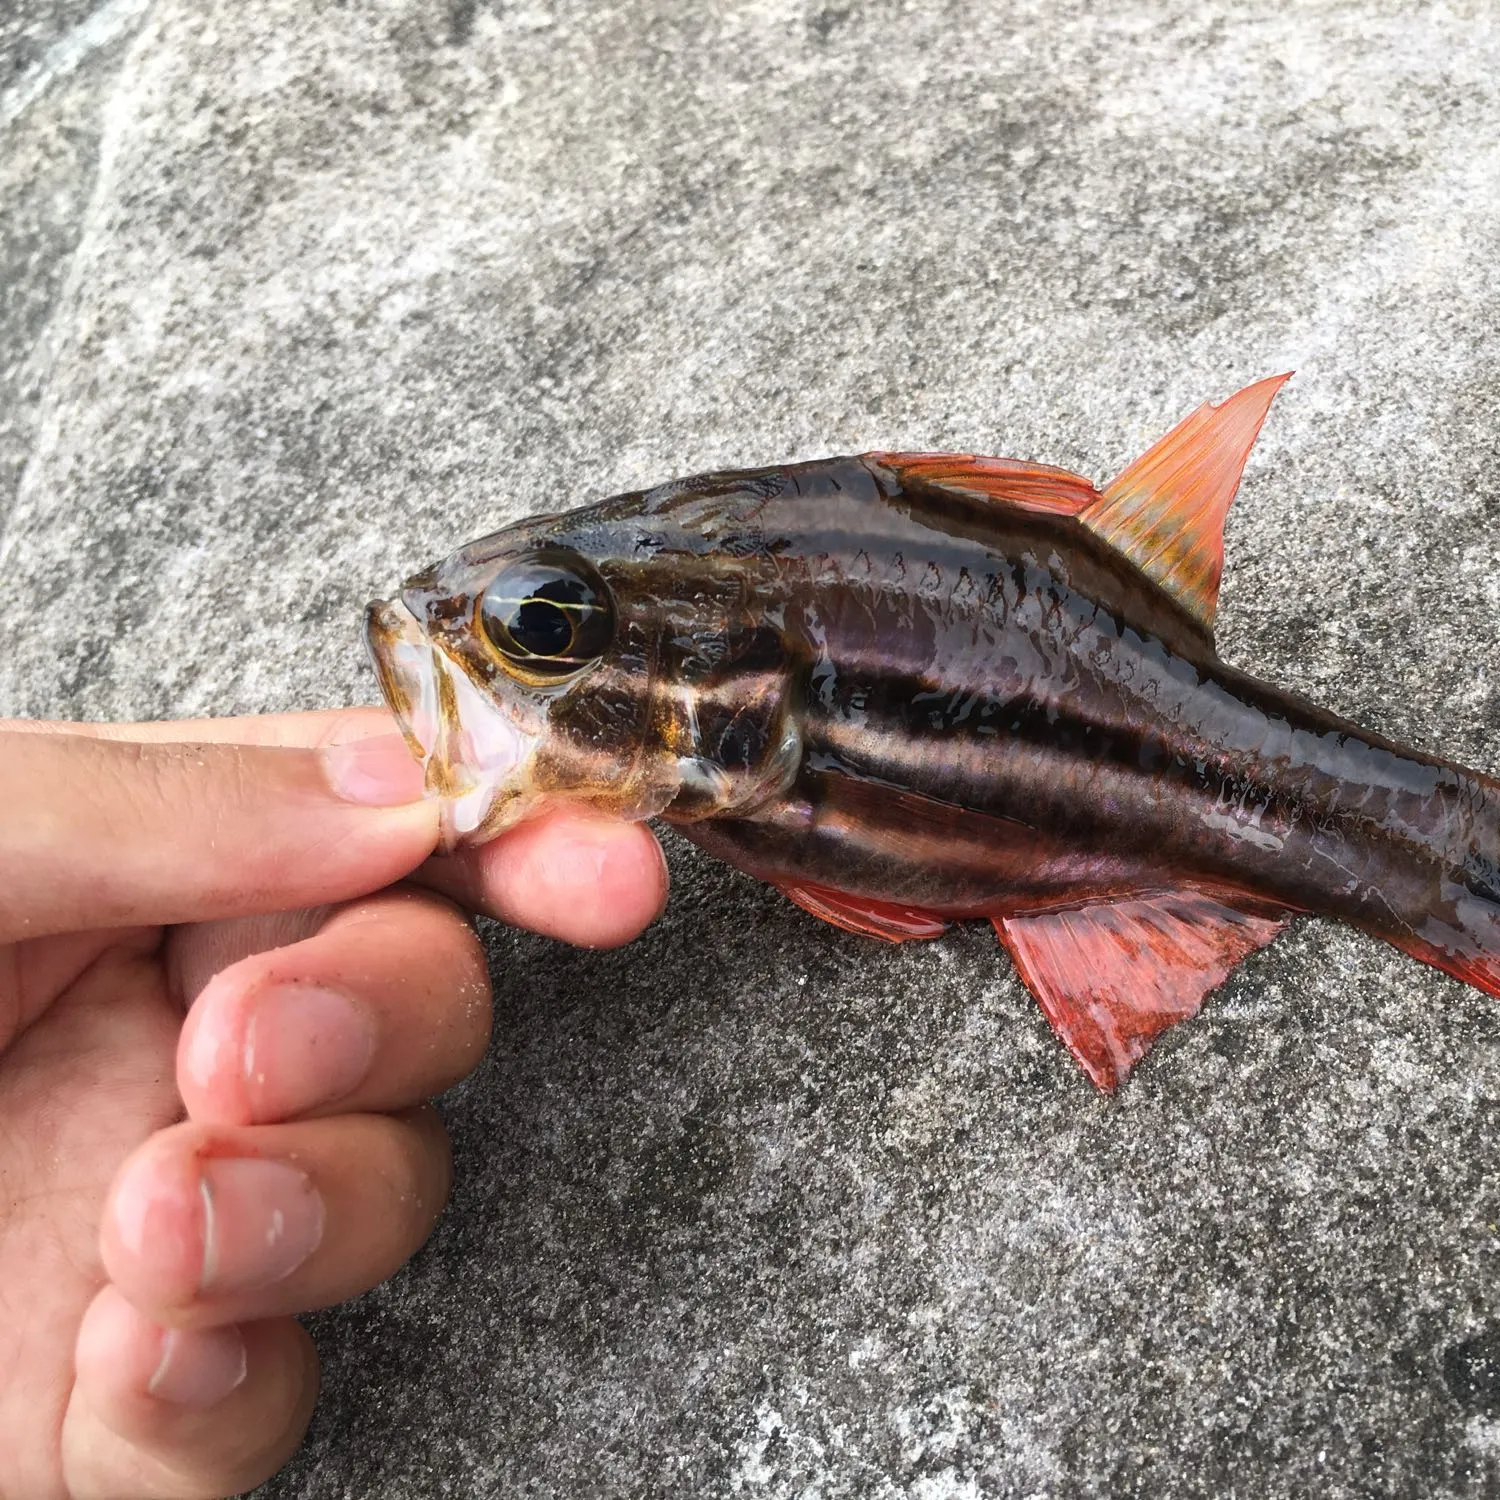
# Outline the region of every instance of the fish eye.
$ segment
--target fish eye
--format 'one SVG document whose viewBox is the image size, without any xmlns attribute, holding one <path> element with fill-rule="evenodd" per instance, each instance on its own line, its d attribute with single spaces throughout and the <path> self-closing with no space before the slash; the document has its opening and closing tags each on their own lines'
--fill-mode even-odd
<svg viewBox="0 0 1500 1500">
<path fill-rule="evenodd" d="M 566 554 L 543 553 L 509 564 L 491 583 L 480 599 L 480 620 L 488 641 L 511 663 L 529 673 L 545 677 L 564 677 L 595 661 L 607 650 L 614 634 L 614 609 L 605 583 L 582 558 Z"/>
</svg>

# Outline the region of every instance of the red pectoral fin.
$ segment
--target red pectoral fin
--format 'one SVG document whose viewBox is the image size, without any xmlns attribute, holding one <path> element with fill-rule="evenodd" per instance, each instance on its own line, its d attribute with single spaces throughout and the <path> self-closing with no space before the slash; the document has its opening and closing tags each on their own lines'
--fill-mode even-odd
<svg viewBox="0 0 1500 1500">
<path fill-rule="evenodd" d="M 1006 459 L 963 454 L 899 453 L 878 452 L 868 456 L 896 474 L 903 484 L 918 481 L 968 497 L 1046 514 L 1076 515 L 1102 498 L 1089 480 L 1063 469 Z"/>
<path fill-rule="evenodd" d="M 816 885 L 775 882 L 779 890 L 797 905 L 817 917 L 846 930 L 892 942 L 935 938 L 945 932 L 950 924 L 944 919 L 923 909 L 849 895 Z"/>
<path fill-rule="evenodd" d="M 1181 891 L 1025 916 L 994 919 L 997 933 L 1057 1034 L 1099 1089 L 1113 1092 L 1164 1029 L 1197 1013 L 1207 993 L 1222 982 L 1241 959 L 1272 940 L 1290 918 L 1288 913 L 1266 905 L 1240 910 L 1195 891 Z"/>
</svg>

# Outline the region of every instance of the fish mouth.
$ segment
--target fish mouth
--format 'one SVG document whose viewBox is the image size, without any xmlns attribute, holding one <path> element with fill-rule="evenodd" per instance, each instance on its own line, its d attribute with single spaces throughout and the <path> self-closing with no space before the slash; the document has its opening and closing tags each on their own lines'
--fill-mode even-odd
<svg viewBox="0 0 1500 1500">
<path fill-rule="evenodd" d="M 424 766 L 426 795 L 440 802 L 442 843 L 445 850 L 486 840 L 520 819 L 531 799 L 526 795 L 531 761 L 543 737 L 542 726 L 518 715 L 475 684 L 466 670 L 432 642 L 411 610 L 400 600 L 376 600 L 366 610 L 366 641 L 382 693 L 413 755 Z"/>
</svg>

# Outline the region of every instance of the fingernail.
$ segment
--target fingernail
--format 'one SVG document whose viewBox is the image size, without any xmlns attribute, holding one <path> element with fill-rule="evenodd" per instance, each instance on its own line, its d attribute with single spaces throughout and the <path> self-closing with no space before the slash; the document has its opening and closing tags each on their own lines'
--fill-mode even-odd
<svg viewBox="0 0 1500 1500">
<path fill-rule="evenodd" d="M 246 1026 L 242 1060 L 245 1091 L 253 1122 L 281 1120 L 348 1096 L 366 1076 L 376 1047 L 375 1031 L 364 1009 L 350 997 L 338 991 L 310 985 L 284 985 L 267 991 L 256 1003 Z"/>
<path fill-rule="evenodd" d="M 321 1242 L 324 1220 L 323 1202 L 307 1175 L 290 1165 L 257 1158 L 217 1158 L 202 1162 L 203 1252 L 200 1291 L 215 1295 L 269 1286 L 284 1279 L 305 1262 Z"/>
<path fill-rule="evenodd" d="M 163 1330 L 161 1358 L 147 1386 L 148 1394 L 168 1403 L 196 1409 L 207 1409 L 221 1402 L 244 1381 L 247 1371 L 246 1343 L 236 1326 L 199 1330 Z"/>
<path fill-rule="evenodd" d="M 420 801 L 423 795 L 424 771 L 400 734 L 390 734 L 371 737 L 327 748 L 322 754 L 329 783 L 337 796 L 361 805 L 381 807 L 402 805 Z"/>
</svg>

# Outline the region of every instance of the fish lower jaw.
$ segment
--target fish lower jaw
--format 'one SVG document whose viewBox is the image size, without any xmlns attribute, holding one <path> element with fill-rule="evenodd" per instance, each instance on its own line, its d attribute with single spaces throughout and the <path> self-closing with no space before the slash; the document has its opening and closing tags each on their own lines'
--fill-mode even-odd
<svg viewBox="0 0 1500 1500">
<path fill-rule="evenodd" d="M 477 781 L 466 790 L 455 794 L 434 794 L 439 806 L 441 848 L 446 852 L 485 843 L 513 827 L 539 808 L 546 799 L 530 789 Z"/>
<path fill-rule="evenodd" d="M 540 799 L 533 780 L 535 758 L 544 736 L 521 725 L 488 699 L 455 666 L 440 664 L 439 671 L 446 672 L 444 707 L 431 753 L 425 759 L 428 793 L 440 802 L 440 829 L 445 849 L 485 842 L 521 820 Z"/>
</svg>

